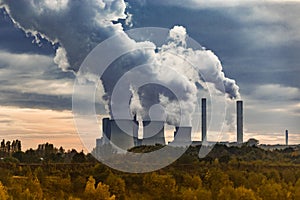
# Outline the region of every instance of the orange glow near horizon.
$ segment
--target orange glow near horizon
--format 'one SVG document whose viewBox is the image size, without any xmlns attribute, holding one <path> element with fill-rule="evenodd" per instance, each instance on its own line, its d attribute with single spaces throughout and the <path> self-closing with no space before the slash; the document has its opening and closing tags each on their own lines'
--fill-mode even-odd
<svg viewBox="0 0 300 200">
<path fill-rule="evenodd" d="M 87 148 L 82 143 L 75 126 L 72 112 L 67 110 L 61 111 L 27 108 L 10 107 L 0 106 L 0 139 L 10 140 L 14 140 L 18 139 L 22 141 L 22 150 L 25 151 L 30 148 L 36 149 L 38 145 L 48 142 L 54 144 L 58 149 L 61 145 L 66 150 L 76 149 L 78 151 L 84 150 L 84 152 L 88 152 Z M 255 138 L 259 140 L 261 144 L 284 144 L 285 142 L 284 133 L 265 134 L 251 133 L 244 132 L 245 142 L 250 138 Z M 221 135 L 216 132 L 212 132 L 208 133 L 208 139 L 211 141 L 229 141 L 231 142 L 236 140 L 236 134 L 226 131 Z M 300 135 L 296 133 L 290 133 L 290 144 L 297 144 L 300 139 Z M 166 133 L 166 141 L 172 141 L 174 129 L 169 127 L 165 129 Z M 91 136 L 88 140 L 90 147 L 94 146 L 96 142 L 94 137 L 96 135 L 89 135 Z M 200 140 L 200 131 L 192 134 L 193 140 Z M 101 127 L 101 120 L 99 120 L 99 132 L 102 132 Z"/>
<path fill-rule="evenodd" d="M 48 142 L 53 144 L 57 147 L 63 146 L 63 148 L 67 149 L 75 149 L 79 151 L 85 150 L 77 133 L 73 118 L 73 115 L 71 111 L 59 111 L 39 109 L 29 108 L 8 107 L 0 106 L 0 128 L 1 132 L 0 135 L 1 139 L 10 140 L 14 140 L 18 139 L 22 141 L 22 150 L 24 151 L 30 148 L 36 149 L 39 143 L 40 144 Z"/>
</svg>

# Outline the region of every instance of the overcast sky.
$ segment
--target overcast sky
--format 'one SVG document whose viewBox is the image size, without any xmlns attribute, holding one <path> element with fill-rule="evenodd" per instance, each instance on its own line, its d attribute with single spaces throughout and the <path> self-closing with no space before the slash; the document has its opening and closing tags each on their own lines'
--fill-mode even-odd
<svg viewBox="0 0 300 200">
<path fill-rule="evenodd" d="M 187 34 L 207 49 L 212 51 L 221 62 L 226 77 L 235 80 L 244 103 L 244 110 L 245 140 L 253 137 L 259 139 L 261 143 L 279 144 L 284 143 L 284 133 L 287 128 L 290 133 L 290 143 L 300 143 L 300 34 L 300 2 L 272 0 L 266 1 L 220 1 L 216 0 L 206 1 L 189 0 L 184 2 L 180 0 L 127 0 L 126 3 L 120 0 L 110 1 L 100 1 L 92 0 L 88 3 L 81 1 L 72 2 L 67 0 L 47 1 L 22 0 L 18 1 L 0 0 L 0 137 L 7 139 L 21 139 L 25 148 L 31 147 L 36 148 L 37 143 L 52 142 L 57 146 L 80 149 L 84 148 L 81 144 L 76 132 L 72 117 L 72 96 L 75 74 L 86 55 L 99 43 L 115 33 L 125 30 L 142 27 L 157 27 L 172 28 L 177 25 L 185 27 Z M 233 141 L 237 139 L 234 128 L 227 127 L 224 132 L 223 139 Z M 234 101 L 228 106 L 228 113 L 235 113 Z"/>
</svg>

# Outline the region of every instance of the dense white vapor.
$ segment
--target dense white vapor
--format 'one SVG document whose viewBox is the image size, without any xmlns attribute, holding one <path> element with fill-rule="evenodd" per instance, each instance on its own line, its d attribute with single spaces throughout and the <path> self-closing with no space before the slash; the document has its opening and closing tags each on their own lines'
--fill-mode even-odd
<svg viewBox="0 0 300 200">
<path fill-rule="evenodd" d="M 67 59 L 67 53 L 65 49 L 61 47 L 59 47 L 56 51 L 56 56 L 55 54 L 54 60 L 55 64 L 56 64 L 64 71 L 65 71 L 70 68 L 70 65 Z"/>
<path fill-rule="evenodd" d="M 123 0 L 91 0 L 87 1 L 67 0 L 41 0 L 37 1 L 33 0 L 21 0 L 17 1 L 5 0 L 1 0 L 0 6 L 4 6 L 15 23 L 27 33 L 33 35 L 37 38 L 37 42 L 40 37 L 44 37 L 53 43 L 58 43 L 61 47 L 57 49 L 57 53 L 55 62 L 64 70 L 72 70 L 77 71 L 83 60 L 92 49 L 98 44 L 112 35 L 123 30 L 121 24 L 112 22 L 121 19 L 125 19 L 126 17 L 125 11 L 126 5 Z"/>
<path fill-rule="evenodd" d="M 225 77 L 220 60 L 212 51 L 204 49 L 195 50 L 187 46 L 187 40 L 188 36 L 184 27 L 179 26 L 175 26 L 170 32 L 165 44 L 161 46 L 150 45 L 148 41 L 148 49 L 143 51 L 137 51 L 120 58 L 107 69 L 109 69 L 103 77 L 103 82 L 106 93 L 109 98 L 115 93 L 119 97 L 110 99 L 113 106 L 111 114 L 116 118 L 124 118 L 128 112 L 125 108 L 128 107 L 126 100 L 128 95 L 132 95 L 130 108 L 132 113 L 137 113 L 145 119 L 151 118 L 150 113 L 153 105 L 159 104 L 165 109 L 166 119 L 169 124 L 189 126 L 191 123 L 192 115 L 197 104 L 199 90 L 207 89 L 208 84 L 212 94 L 221 93 L 226 94 L 230 99 L 239 98 L 239 89 L 234 80 Z M 122 41 L 118 41 L 122 44 L 145 46 L 147 43 L 143 44 L 134 41 L 126 37 L 122 37 Z M 157 83 L 157 85 L 145 85 L 139 88 L 139 83 L 144 81 L 145 79 L 150 83 Z M 199 89 L 197 85 L 201 85 L 203 89 Z M 128 93 L 129 89 L 132 93 Z"/>
<path fill-rule="evenodd" d="M 213 52 L 209 50 L 204 49 L 200 50 L 195 50 L 186 47 L 186 42 L 187 34 L 185 28 L 179 26 L 175 26 L 170 32 L 170 42 L 167 44 L 162 46 L 161 50 L 158 54 L 158 59 L 161 65 L 172 66 L 178 71 L 183 74 L 184 74 L 190 79 L 195 82 L 199 82 L 201 84 L 200 80 L 204 79 L 203 81 L 210 83 L 213 83 L 216 89 L 227 94 L 229 98 L 235 99 L 236 98 L 240 98 L 239 89 L 234 80 L 225 77 L 221 63 L 217 56 Z M 187 68 L 187 63 L 183 63 L 182 61 L 189 62 L 194 70 Z"/>
<path fill-rule="evenodd" d="M 224 76 L 221 63 L 216 55 L 211 51 L 203 49 L 195 50 L 187 46 L 187 33 L 185 27 L 175 26 L 169 33 L 168 41 L 160 48 L 148 41 L 142 43 L 134 41 L 125 34 L 119 41 L 120 48 L 129 49 L 135 45 L 149 48 L 133 52 L 114 61 L 101 79 L 104 86 L 100 88 L 105 104 L 111 100 L 111 104 L 108 106 L 112 117 L 124 117 L 124 108 L 130 108 L 132 113 L 137 113 L 144 118 L 148 118 L 153 105 L 160 104 L 165 108 L 166 118 L 169 124 L 179 125 L 180 121 L 185 125 L 191 125 L 191 118 L 197 102 L 199 85 L 204 88 L 206 82 L 214 86 L 215 90 L 226 94 L 231 98 L 239 98 L 238 87 L 234 81 Z M 114 22 L 120 19 L 126 19 L 130 21 L 131 16 L 126 16 L 125 11 L 126 5 L 123 0 L 90 0 L 85 2 L 72 0 L 58 0 L 54 1 L 44 0 L 39 1 L 31 0 L 23 0 L 17 1 L 2 0 L 0 5 L 4 5 L 9 14 L 16 24 L 26 32 L 35 35 L 37 39 L 44 37 L 53 43 L 58 43 L 60 47 L 56 51 L 54 61 L 63 71 L 72 70 L 76 72 L 88 53 L 101 42 L 117 33 L 124 33 L 121 24 Z M 118 92 L 118 96 L 125 97 L 131 96 L 131 102 L 127 102 L 122 98 L 112 99 L 116 84 L 126 74 Z M 160 83 L 164 86 L 145 86 L 139 89 L 134 81 L 148 80 L 153 83 Z M 87 83 L 93 82 L 98 83 L 99 79 L 92 74 L 86 74 Z M 136 73 L 128 73 L 137 66 L 148 64 L 143 68 L 139 69 Z M 112 112 L 112 104 L 116 108 L 116 113 Z M 178 118 L 183 117 L 184 123 Z"/>
<path fill-rule="evenodd" d="M 140 115 L 138 116 L 144 116 L 144 115 L 143 111 L 144 113 L 143 107 L 142 107 L 140 98 L 138 93 L 138 89 L 137 89 L 132 86 L 130 86 L 130 91 L 132 95 L 130 103 L 130 110 L 132 113 L 132 115 L 138 114 L 142 114 Z"/>
</svg>

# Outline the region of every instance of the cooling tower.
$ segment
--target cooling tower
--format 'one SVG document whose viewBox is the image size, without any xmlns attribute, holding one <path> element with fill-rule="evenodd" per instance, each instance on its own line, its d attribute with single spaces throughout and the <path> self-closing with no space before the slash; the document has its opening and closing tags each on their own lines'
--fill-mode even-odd
<svg viewBox="0 0 300 200">
<path fill-rule="evenodd" d="M 151 145 L 160 144 L 165 145 L 164 128 L 164 122 L 162 121 L 143 121 L 143 138 L 142 145 Z"/>
<path fill-rule="evenodd" d="M 123 119 L 125 120 L 110 120 L 110 126 L 111 132 L 110 141 L 115 145 L 120 148 L 124 150 L 127 150 L 133 147 L 134 147 L 134 141 L 133 132 L 134 122 L 131 120 L 127 120 Z"/>
<path fill-rule="evenodd" d="M 189 146 L 191 143 L 191 135 L 192 127 L 176 127 L 174 134 L 174 142 L 173 140 L 172 145 L 177 146 Z"/>
<path fill-rule="evenodd" d="M 202 121 L 201 125 L 202 123 L 202 143 L 206 142 L 207 140 L 207 118 L 206 103 L 206 98 L 202 98 L 202 112 L 201 117 Z"/>
<path fill-rule="evenodd" d="M 243 101 L 237 101 L 237 142 L 238 144 L 242 144 L 243 142 Z"/>
</svg>

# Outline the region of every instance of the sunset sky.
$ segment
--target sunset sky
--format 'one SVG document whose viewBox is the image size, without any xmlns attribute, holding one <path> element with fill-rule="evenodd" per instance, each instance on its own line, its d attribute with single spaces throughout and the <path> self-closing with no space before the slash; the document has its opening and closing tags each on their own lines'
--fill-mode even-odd
<svg viewBox="0 0 300 200">
<path fill-rule="evenodd" d="M 171 29 L 175 26 L 181 26 L 185 28 L 188 35 L 216 55 L 221 62 L 226 77 L 235 80 L 244 103 L 244 140 L 251 138 L 257 138 L 261 143 L 270 144 L 284 144 L 284 130 L 289 129 L 291 144 L 300 143 L 300 11 L 300 2 L 288 0 L 284 1 L 277 0 L 261 1 L 239 1 L 235 0 L 225 1 L 214 0 L 206 1 L 190 0 L 186 1 L 176 0 L 161 1 L 157 0 L 103 0 L 78 1 L 64 0 L 48 1 L 22 0 L 18 1 L 0 0 L 0 139 L 12 140 L 17 139 L 22 141 L 24 150 L 37 147 L 40 143 L 49 142 L 58 147 L 62 146 L 67 149 L 75 148 L 79 150 L 86 148 L 81 144 L 74 122 L 72 111 L 72 101 L 73 85 L 79 66 L 87 54 L 99 43 L 120 31 L 143 27 L 162 27 Z M 221 140 L 230 141 L 236 141 L 236 130 L 230 126 L 226 126 Z M 234 100 L 228 104 L 228 115 L 235 114 L 235 104 Z M 209 135 L 210 140 L 216 139 L 213 135 Z"/>
</svg>

